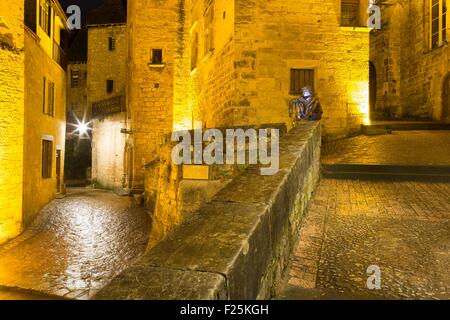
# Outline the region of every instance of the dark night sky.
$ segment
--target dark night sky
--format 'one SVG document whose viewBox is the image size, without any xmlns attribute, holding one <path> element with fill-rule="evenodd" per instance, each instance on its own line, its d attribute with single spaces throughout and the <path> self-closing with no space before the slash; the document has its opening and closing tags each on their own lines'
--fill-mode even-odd
<svg viewBox="0 0 450 320">
<path fill-rule="evenodd" d="M 60 0 L 61 5 L 62 4 L 63 8 L 67 8 L 70 5 L 76 5 L 80 6 L 82 13 L 82 19 L 84 22 L 86 18 L 89 11 L 101 5 L 103 1 L 101 0 Z"/>
</svg>

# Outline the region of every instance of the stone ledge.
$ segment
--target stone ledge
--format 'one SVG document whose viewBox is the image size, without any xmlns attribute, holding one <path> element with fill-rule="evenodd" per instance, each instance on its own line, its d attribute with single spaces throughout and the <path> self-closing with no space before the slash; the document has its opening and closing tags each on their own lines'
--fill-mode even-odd
<svg viewBox="0 0 450 320">
<path fill-rule="evenodd" d="M 275 176 L 261 176 L 258 168 L 252 167 L 234 180 L 215 196 L 211 202 L 200 208 L 198 212 L 181 225 L 149 252 L 139 259 L 132 268 L 127 270 L 115 279 L 97 295 L 95 299 L 243 299 L 270 298 L 281 276 L 297 238 L 299 223 L 318 180 L 321 137 L 320 123 L 311 122 L 303 124 L 282 137 L 280 144 L 280 171 Z"/>
</svg>

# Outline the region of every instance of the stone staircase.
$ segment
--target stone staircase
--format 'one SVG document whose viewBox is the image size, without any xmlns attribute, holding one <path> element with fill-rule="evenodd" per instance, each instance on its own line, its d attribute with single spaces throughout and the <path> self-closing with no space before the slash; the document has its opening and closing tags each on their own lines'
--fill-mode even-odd
<svg viewBox="0 0 450 320">
<path fill-rule="evenodd" d="M 342 179 L 387 180 L 404 180 L 423 181 L 446 182 L 450 182 L 450 166 L 418 165 L 391 165 L 357 164 L 321 164 L 322 176 L 328 178 Z"/>
<path fill-rule="evenodd" d="M 353 145 L 352 139 L 347 140 L 352 147 L 347 148 L 342 142 L 336 150 L 326 150 L 326 152 L 334 152 L 342 155 L 356 154 L 360 157 L 336 157 L 335 161 L 321 159 L 322 176 L 326 178 L 349 179 L 430 181 L 441 182 L 450 182 L 450 160 L 448 156 L 448 141 L 450 134 L 437 131 L 445 131 L 450 130 L 450 123 L 427 121 L 373 121 L 370 125 L 362 125 L 362 133 L 366 136 L 378 136 L 376 137 L 366 137 L 364 141 L 360 140 Z M 370 151 L 372 156 L 378 152 L 382 160 L 378 163 L 369 157 L 364 156 Z M 423 134 L 439 134 L 439 139 L 435 138 L 424 141 Z M 384 139 L 382 143 L 378 142 L 376 146 L 376 153 L 370 145 L 372 141 Z M 397 137 L 398 141 L 394 145 L 391 139 L 386 139 L 382 137 Z M 417 135 L 422 135 L 419 141 L 414 140 Z M 385 158 L 386 154 L 392 154 Z"/>
<path fill-rule="evenodd" d="M 433 121 L 372 121 L 371 123 L 366 125 L 362 125 L 362 133 L 367 135 L 382 134 L 389 133 L 393 131 L 402 131 L 441 130 L 450 130 L 450 123 L 439 122 Z"/>
</svg>

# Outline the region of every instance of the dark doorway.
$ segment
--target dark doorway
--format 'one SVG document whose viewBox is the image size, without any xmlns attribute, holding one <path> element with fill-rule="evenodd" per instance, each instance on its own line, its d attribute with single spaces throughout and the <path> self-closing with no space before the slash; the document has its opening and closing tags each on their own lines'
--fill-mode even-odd
<svg viewBox="0 0 450 320">
<path fill-rule="evenodd" d="M 369 115 L 371 119 L 375 111 L 376 106 L 377 92 L 377 77 L 375 65 L 371 62 L 369 60 L 369 111 Z"/>
<path fill-rule="evenodd" d="M 442 96 L 442 115 L 441 120 L 444 121 L 449 121 L 450 119 L 450 73 L 448 74 L 447 74 L 445 78 L 444 77 Z"/>
<path fill-rule="evenodd" d="M 61 192 L 61 150 L 56 150 L 56 176 L 57 192 Z"/>
</svg>

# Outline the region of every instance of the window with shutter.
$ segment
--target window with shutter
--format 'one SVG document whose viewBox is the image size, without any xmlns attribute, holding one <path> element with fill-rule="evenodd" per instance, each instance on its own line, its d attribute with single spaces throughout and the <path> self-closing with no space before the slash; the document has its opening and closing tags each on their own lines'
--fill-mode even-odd
<svg viewBox="0 0 450 320">
<path fill-rule="evenodd" d="M 312 90 L 314 93 L 315 87 L 315 73 L 314 69 L 291 69 L 290 90 L 290 94 L 293 94 L 298 95 L 302 93 L 302 88 L 309 86 Z"/>
</svg>

